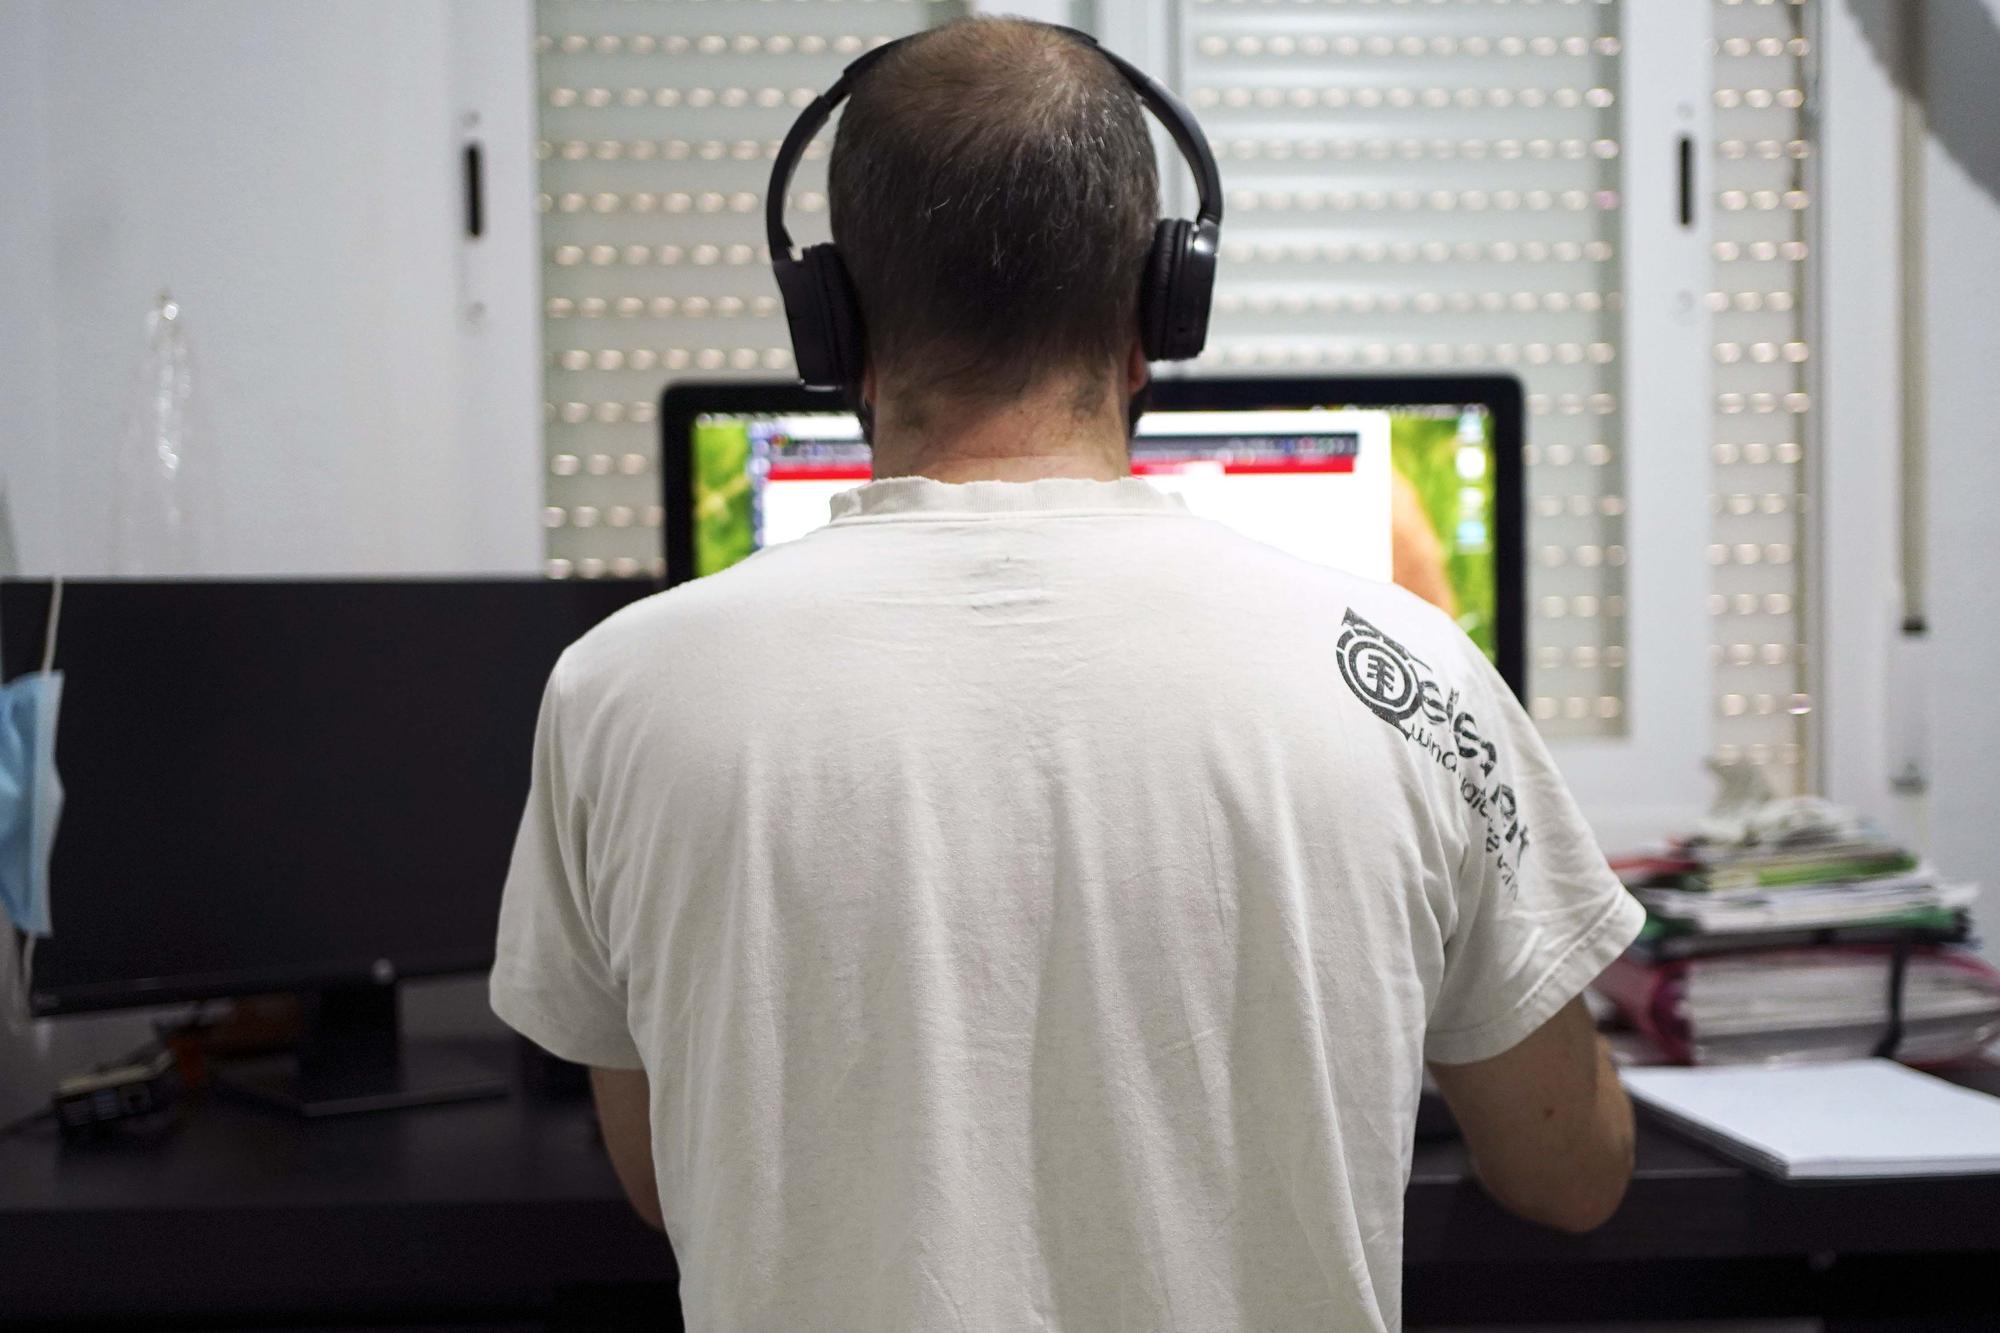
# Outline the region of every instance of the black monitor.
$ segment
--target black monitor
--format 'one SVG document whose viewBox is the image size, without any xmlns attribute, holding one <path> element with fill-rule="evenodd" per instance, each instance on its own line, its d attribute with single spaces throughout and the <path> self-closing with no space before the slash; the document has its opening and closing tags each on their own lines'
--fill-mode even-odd
<svg viewBox="0 0 2000 1333">
<path fill-rule="evenodd" d="M 522 580 L 210 581 L 76 580 L 65 582 L 55 665 L 65 674 L 55 753 L 66 794 L 51 867 L 52 936 L 37 947 L 30 1004 L 39 1015 L 286 990 L 321 992 L 325 1035 L 393 1023 L 396 979 L 483 970 L 491 964 L 500 894 L 528 786 L 533 733 L 544 684 L 560 651 L 613 611 L 653 590 L 649 583 Z M 7 678 L 37 665 L 51 588 L 47 581 L 12 581 L 0 589 L 0 639 Z"/>
<path fill-rule="evenodd" d="M 1369 577 L 1394 579 L 1448 610 L 1519 695 L 1525 687 L 1522 461 L 1523 399 L 1519 381 L 1507 376 L 1412 375 L 1376 377 L 1172 378 L 1157 380 L 1132 445 L 1133 472 L 1182 495 L 1191 508 L 1296 554 Z M 840 397 L 785 383 L 678 383 L 665 391 L 660 412 L 666 559 L 670 584 L 712 573 L 771 543 L 786 541 L 827 521 L 829 496 L 871 477 L 870 451 Z"/>
</svg>

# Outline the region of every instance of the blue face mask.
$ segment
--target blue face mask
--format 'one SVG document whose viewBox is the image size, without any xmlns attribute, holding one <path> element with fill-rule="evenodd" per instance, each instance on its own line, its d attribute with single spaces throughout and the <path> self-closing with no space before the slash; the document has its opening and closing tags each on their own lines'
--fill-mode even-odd
<svg viewBox="0 0 2000 1333">
<path fill-rule="evenodd" d="M 55 737 L 63 680 L 62 672 L 42 671 L 0 686 L 0 908 L 16 928 L 32 936 L 50 935 L 49 867 L 63 795 L 55 764 Z"/>
</svg>

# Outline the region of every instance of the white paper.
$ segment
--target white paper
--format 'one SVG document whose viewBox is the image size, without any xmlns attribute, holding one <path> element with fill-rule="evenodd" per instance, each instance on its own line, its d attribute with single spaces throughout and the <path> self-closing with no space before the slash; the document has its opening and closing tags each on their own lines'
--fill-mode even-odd
<svg viewBox="0 0 2000 1333">
<path fill-rule="evenodd" d="M 1773 1174 L 1795 1179 L 2000 1173 L 2000 1098 L 1962 1088 L 1887 1060 L 1873 1059 L 1783 1067 L 1632 1068 L 1621 1074 L 1629 1093 L 1701 1140 Z"/>
</svg>

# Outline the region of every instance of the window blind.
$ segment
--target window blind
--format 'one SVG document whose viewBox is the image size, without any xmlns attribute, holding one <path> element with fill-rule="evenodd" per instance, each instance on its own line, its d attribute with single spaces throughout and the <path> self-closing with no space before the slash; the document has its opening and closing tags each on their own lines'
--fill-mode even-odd
<svg viewBox="0 0 2000 1333">
<path fill-rule="evenodd" d="M 1758 766 L 1781 795 L 1812 787 L 1805 749 L 1812 703 L 1805 545 L 1808 518 L 1807 457 L 1813 443 L 1810 283 L 1813 173 L 1816 162 L 1813 41 L 1816 0 L 1714 0 L 1714 281 L 1710 293 L 1716 392 L 1713 441 L 1713 522 L 1708 555 L 1714 574 L 1710 598 L 1717 762 Z"/>
</svg>

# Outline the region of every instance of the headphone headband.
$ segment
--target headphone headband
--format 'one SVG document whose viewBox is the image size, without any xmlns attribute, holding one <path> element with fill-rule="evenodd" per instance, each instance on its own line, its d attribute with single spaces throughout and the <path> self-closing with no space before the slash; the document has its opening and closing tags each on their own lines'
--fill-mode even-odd
<svg viewBox="0 0 2000 1333">
<path fill-rule="evenodd" d="M 1190 111 L 1170 90 L 1117 54 L 1103 47 L 1087 34 L 1075 32 L 1126 78 L 1136 94 L 1168 131 L 1194 176 L 1197 190 L 1197 219 L 1219 225 L 1223 217 L 1223 194 L 1218 167 L 1202 130 Z"/>
<path fill-rule="evenodd" d="M 1101 46 L 1093 35 L 1061 25 L 1050 25 L 1084 43 L 1110 63 L 1169 133 L 1194 176 L 1197 190 L 1197 219 L 1220 226 L 1223 215 L 1223 195 L 1218 167 L 1204 133 L 1190 111 L 1170 90 L 1120 56 Z M 775 161 L 765 203 L 767 242 L 773 259 L 791 256 L 794 245 L 784 221 L 784 205 L 795 170 L 806 148 L 841 102 L 849 96 L 856 80 L 889 52 L 925 34 L 921 32 L 894 39 L 859 56 L 846 66 L 836 81 L 804 108 L 782 142 Z"/>
<path fill-rule="evenodd" d="M 784 305 L 800 379 L 810 387 L 845 388 L 857 400 L 866 357 L 862 315 L 844 262 L 834 244 L 813 245 L 797 256 L 784 221 L 784 205 L 797 164 L 811 141 L 862 75 L 891 51 L 924 32 L 881 45 L 850 62 L 833 85 L 806 106 L 785 136 L 774 163 L 764 204 L 769 256 Z M 1150 360 L 1185 360 L 1199 355 L 1205 343 L 1224 205 L 1219 172 L 1206 138 L 1191 113 L 1169 90 L 1084 32 L 1045 24 L 1099 52 L 1168 131 L 1197 181 L 1198 209 L 1195 219 L 1160 219 L 1141 279 L 1138 305 L 1140 344 Z"/>
<path fill-rule="evenodd" d="M 765 208 L 767 240 L 773 258 L 790 255 L 793 244 L 783 220 L 784 204 L 796 166 L 814 135 L 822 128 L 840 102 L 848 96 L 855 79 L 890 51 L 912 39 L 907 35 L 866 52 L 848 64 L 835 82 L 806 106 L 785 136 L 775 160 Z"/>
</svg>

